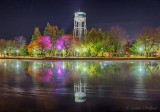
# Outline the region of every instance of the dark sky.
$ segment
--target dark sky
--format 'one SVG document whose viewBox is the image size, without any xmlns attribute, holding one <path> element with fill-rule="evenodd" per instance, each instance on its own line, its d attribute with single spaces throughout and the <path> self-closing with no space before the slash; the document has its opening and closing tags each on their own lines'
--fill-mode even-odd
<svg viewBox="0 0 160 112">
<path fill-rule="evenodd" d="M 119 26 L 124 27 L 132 39 L 142 28 L 147 27 L 156 27 L 160 26 L 160 0 L 0 0 L 0 37 L 1 38 L 11 39 L 17 36 L 24 35 L 29 41 L 35 27 L 39 26 L 42 33 L 47 22 L 50 22 L 51 25 L 56 25 L 60 28 L 64 29 L 66 33 L 71 33 L 73 29 L 73 23 L 74 13 L 79 10 L 79 8 L 87 14 L 87 28 L 95 27 L 97 28 L 101 28 L 105 31 L 107 31 L 109 27 L 114 26 Z"/>
</svg>

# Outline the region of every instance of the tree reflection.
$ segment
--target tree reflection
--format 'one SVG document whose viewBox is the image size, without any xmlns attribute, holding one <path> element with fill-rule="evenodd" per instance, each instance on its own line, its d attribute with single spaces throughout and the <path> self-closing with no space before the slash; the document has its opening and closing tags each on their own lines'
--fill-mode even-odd
<svg viewBox="0 0 160 112">
<path fill-rule="evenodd" d="M 137 76 L 146 77 L 150 77 L 148 76 L 153 75 L 159 73 L 160 68 L 159 70 L 160 67 L 159 66 L 159 62 L 145 61 L 140 61 L 142 62 L 135 63 L 131 63 L 130 66 L 130 71 L 133 75 Z"/>
<path fill-rule="evenodd" d="M 130 68 L 131 73 L 132 73 L 136 80 L 136 81 L 134 89 L 135 91 L 134 90 L 136 97 L 136 99 L 141 100 L 143 100 L 149 97 L 147 93 L 149 92 L 147 91 L 153 91 L 151 90 L 156 89 L 160 87 L 159 85 L 159 81 L 158 80 L 160 79 L 159 72 L 159 62 L 147 61 L 142 61 L 138 62 L 135 62 L 131 63 Z"/>
<path fill-rule="evenodd" d="M 36 62 L 32 63 L 32 64 L 28 66 L 28 73 L 35 79 L 40 82 L 49 82 L 53 73 L 51 68 L 44 67 L 44 63 L 41 63 Z M 45 65 L 46 66 L 49 64 Z"/>
</svg>

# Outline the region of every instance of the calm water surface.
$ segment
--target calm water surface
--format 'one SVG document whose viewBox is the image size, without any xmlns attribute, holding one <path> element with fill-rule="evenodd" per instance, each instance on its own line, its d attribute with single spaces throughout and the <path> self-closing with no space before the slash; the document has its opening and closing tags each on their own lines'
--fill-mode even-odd
<svg viewBox="0 0 160 112">
<path fill-rule="evenodd" d="M 0 60 L 0 111 L 25 111 L 30 112 L 34 111 L 39 112 L 44 112 L 48 111 L 57 112 L 96 112 L 117 111 L 160 111 L 160 61 L 97 61 L 99 60 L 93 61 L 68 61 L 40 61 L 18 60 Z"/>
</svg>

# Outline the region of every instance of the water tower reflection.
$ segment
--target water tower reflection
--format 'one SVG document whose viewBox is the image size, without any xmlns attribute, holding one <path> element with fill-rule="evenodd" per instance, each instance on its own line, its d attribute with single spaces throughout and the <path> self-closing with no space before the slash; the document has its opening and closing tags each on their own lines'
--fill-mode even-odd
<svg viewBox="0 0 160 112">
<path fill-rule="evenodd" d="M 86 85 L 87 85 L 83 79 L 80 79 L 74 83 L 74 90 L 75 102 L 77 102 L 81 103 L 86 101 Z"/>
</svg>

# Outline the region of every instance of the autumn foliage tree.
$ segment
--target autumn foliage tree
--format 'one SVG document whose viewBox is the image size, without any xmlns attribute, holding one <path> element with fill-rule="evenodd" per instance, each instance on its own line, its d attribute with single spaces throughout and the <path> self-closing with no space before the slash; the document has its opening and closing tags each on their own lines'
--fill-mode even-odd
<svg viewBox="0 0 160 112">
<path fill-rule="evenodd" d="M 50 36 L 52 43 L 54 44 L 56 39 L 64 34 L 64 31 L 63 30 L 59 30 L 57 26 L 53 26 L 49 24 L 51 23 L 47 23 L 47 27 L 46 25 L 43 35 L 46 36 Z"/>
<path fill-rule="evenodd" d="M 28 53 L 31 55 L 36 55 L 41 54 L 41 51 L 37 41 L 32 41 L 34 42 L 30 42 L 30 43 L 27 47 Z"/>
<path fill-rule="evenodd" d="M 80 42 L 79 38 L 73 37 L 72 35 L 70 43 L 70 49 L 71 51 L 75 50 L 79 45 L 80 47 L 81 42 Z"/>
<path fill-rule="evenodd" d="M 43 55 L 45 50 L 50 50 L 52 47 L 51 41 L 49 36 L 38 36 L 37 40 L 34 41 L 30 43 L 27 47 L 29 53 L 32 54 L 41 54 L 42 53 Z"/>
<path fill-rule="evenodd" d="M 69 48 L 71 50 L 70 48 L 72 44 L 72 42 L 73 36 L 71 35 L 63 35 L 63 36 L 56 40 L 56 48 L 58 51 L 65 50 L 66 54 L 70 53 L 69 52 Z"/>
<path fill-rule="evenodd" d="M 52 44 L 49 36 L 39 36 L 37 40 L 37 42 L 39 46 L 42 51 L 46 50 L 50 50 L 52 48 Z"/>
</svg>

